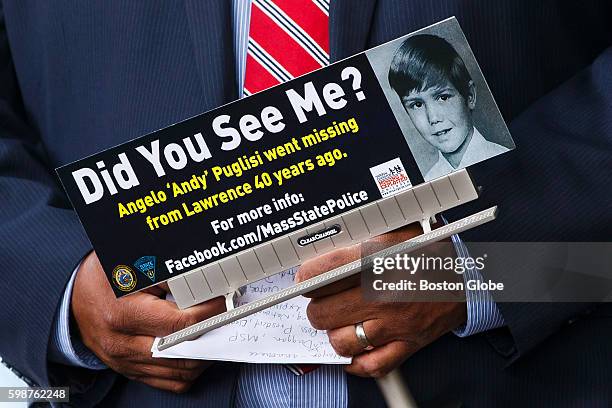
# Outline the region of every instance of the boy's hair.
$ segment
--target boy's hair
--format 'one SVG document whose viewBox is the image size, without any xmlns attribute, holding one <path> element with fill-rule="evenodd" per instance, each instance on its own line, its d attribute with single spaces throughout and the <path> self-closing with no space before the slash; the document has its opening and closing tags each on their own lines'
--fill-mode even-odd
<svg viewBox="0 0 612 408">
<path fill-rule="evenodd" d="M 401 98 L 414 90 L 421 91 L 432 87 L 443 86 L 449 81 L 467 101 L 469 94 L 469 83 L 472 79 L 463 61 L 452 46 L 443 38 L 432 35 L 416 35 L 405 40 L 395 53 L 389 69 L 388 79 L 391 86 Z"/>
</svg>

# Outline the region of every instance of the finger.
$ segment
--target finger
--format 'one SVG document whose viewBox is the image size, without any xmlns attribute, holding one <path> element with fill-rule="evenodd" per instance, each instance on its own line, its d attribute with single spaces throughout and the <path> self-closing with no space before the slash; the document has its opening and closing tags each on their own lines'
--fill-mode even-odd
<svg viewBox="0 0 612 408">
<path fill-rule="evenodd" d="M 184 321 L 180 324 L 178 330 L 192 325 L 226 311 L 226 302 L 224 297 L 216 297 L 218 298 L 211 299 L 207 301 L 180 311 L 181 315 L 184 316 Z M 176 327 L 175 329 L 171 331 L 176 331 Z"/>
<path fill-rule="evenodd" d="M 133 364 L 130 374 L 136 377 L 148 377 L 180 381 L 186 381 L 191 382 L 198 378 L 204 370 L 210 366 L 209 362 L 202 361 L 202 364 L 195 368 L 191 369 L 186 369 L 148 364 Z"/>
<path fill-rule="evenodd" d="M 302 264 L 298 270 L 295 277 L 295 282 L 298 283 L 324 273 L 358 259 L 362 256 L 363 245 L 354 245 L 349 247 L 338 249 L 307 261 Z M 397 229 L 390 233 L 380 235 L 369 240 L 366 248 L 369 254 L 375 252 L 422 234 L 422 230 L 418 223 L 416 223 Z M 305 295 L 307 297 L 318 297 L 325 296 L 342 291 L 357 284 L 359 280 L 359 276 L 358 275 L 348 280 L 343 280 L 316 290 Z"/>
<path fill-rule="evenodd" d="M 171 292 L 170 290 L 167 282 L 162 282 L 156 285 L 156 287 L 157 287 L 166 293 L 170 293 Z"/>
<path fill-rule="evenodd" d="M 345 367 L 345 371 L 351 374 L 362 377 L 371 377 L 378 378 L 384 376 L 392 370 L 396 368 L 401 364 L 412 354 L 416 351 L 408 342 L 400 341 L 395 341 L 354 357 L 351 364 Z"/>
<path fill-rule="evenodd" d="M 336 352 L 341 356 L 350 357 L 364 353 L 366 351 L 356 335 L 355 324 L 334 329 L 328 330 L 327 333 L 330 343 Z M 375 319 L 373 320 L 367 320 L 363 322 L 364 331 L 368 340 L 369 344 L 375 347 L 379 347 L 398 339 L 384 324 L 382 319 Z"/>
<path fill-rule="evenodd" d="M 207 368 L 213 364 L 213 362 L 205 360 L 194 359 L 164 358 L 158 357 L 154 357 L 150 356 L 150 358 L 142 361 L 144 363 L 157 366 L 164 367 L 179 369 L 184 370 L 196 370 L 202 368 Z"/>
<path fill-rule="evenodd" d="M 383 304 L 379 302 L 367 302 L 363 300 L 361 288 L 355 287 L 337 294 L 321 298 L 316 298 L 311 300 L 307 308 L 307 316 L 313 327 L 320 330 L 328 330 L 345 326 L 353 325 L 354 323 L 381 317 Z"/>
<path fill-rule="evenodd" d="M 155 388 L 176 393 L 184 393 L 188 391 L 192 384 L 192 382 L 186 382 L 161 378 L 149 377 L 135 377 L 131 379 L 135 379 L 148 385 Z"/>
<path fill-rule="evenodd" d="M 172 359 L 156 357 L 152 359 L 159 365 L 165 365 L 171 367 L 175 367 L 181 369 L 186 369 L 190 370 L 192 369 L 207 368 L 214 364 L 214 361 L 203 360 L 187 359 Z"/>
<path fill-rule="evenodd" d="M 142 336 L 121 336 L 114 340 L 103 343 L 102 358 L 104 362 L 113 367 L 122 366 L 121 372 L 132 371 L 125 365 L 149 365 L 165 367 L 183 370 L 188 370 L 197 369 L 203 366 L 207 366 L 211 363 L 203 360 L 173 359 L 157 358 L 152 356 L 151 348 L 154 341 L 154 337 Z"/>
<path fill-rule="evenodd" d="M 110 337 L 105 337 L 101 338 L 94 351 L 102 360 L 105 363 L 113 368 L 127 364 L 125 363 L 145 362 L 151 360 L 151 348 L 154 339 L 152 337 L 140 336 L 133 336 L 118 335 Z M 124 369 L 117 370 L 121 372 L 127 371 Z"/>
<path fill-rule="evenodd" d="M 297 283 L 311 278 L 355 260 L 360 258 L 360 249 L 358 245 L 354 245 L 349 247 L 338 249 L 311 259 L 303 263 L 298 270 L 295 277 L 295 282 Z"/>
<path fill-rule="evenodd" d="M 128 362 L 132 364 L 137 363 L 149 363 L 154 364 L 151 349 L 155 338 L 147 336 L 130 336 L 120 335 L 101 341 L 102 354 L 100 357 L 111 362 L 111 364 L 116 361 L 123 363 Z"/>
<path fill-rule="evenodd" d="M 176 303 L 147 294 L 138 293 L 126 298 L 124 303 L 119 302 L 121 307 L 111 315 L 109 324 L 115 329 L 124 333 L 158 337 L 164 336 L 189 326 L 225 311 L 225 302 L 223 298 L 219 297 L 183 310 L 178 309 Z"/>
<path fill-rule="evenodd" d="M 391 246 L 410 239 L 416 236 L 423 234 L 423 230 L 419 223 L 413 223 L 400 228 L 396 229 L 389 233 L 379 235 L 367 241 L 369 243 L 373 243 L 380 244 L 384 247 Z"/>
<path fill-rule="evenodd" d="M 341 280 L 324 286 L 307 293 L 303 294 L 304 297 L 311 298 L 319 298 L 336 294 L 349 289 L 359 286 L 361 281 L 361 277 L 358 273 L 354 275 Z"/>
<path fill-rule="evenodd" d="M 158 297 L 163 298 L 165 299 L 166 295 L 171 292 L 167 283 L 168 282 L 162 282 L 152 286 L 144 289 L 140 292 L 149 293 L 150 293 Z"/>
<path fill-rule="evenodd" d="M 152 286 L 141 290 L 140 293 L 143 293 L 150 294 L 159 298 L 161 298 L 165 299 L 166 295 L 166 292 L 156 285 L 157 286 Z"/>
</svg>

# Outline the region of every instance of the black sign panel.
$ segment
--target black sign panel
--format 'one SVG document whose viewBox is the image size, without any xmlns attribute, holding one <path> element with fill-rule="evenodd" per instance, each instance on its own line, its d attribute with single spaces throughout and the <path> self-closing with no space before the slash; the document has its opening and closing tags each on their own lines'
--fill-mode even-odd
<svg viewBox="0 0 612 408">
<path fill-rule="evenodd" d="M 423 182 L 425 173 L 409 146 L 407 133 L 389 99 L 398 97 L 382 87 L 368 52 L 357 55 L 288 82 L 59 168 L 57 172 L 111 282 L 117 296 L 127 294 L 321 221 Z M 455 21 L 448 20 L 437 26 L 450 27 L 453 41 L 466 42 Z M 399 47 L 399 39 L 380 47 Z M 410 137 L 419 137 L 413 128 Z M 471 53 L 463 58 L 473 59 Z"/>
</svg>

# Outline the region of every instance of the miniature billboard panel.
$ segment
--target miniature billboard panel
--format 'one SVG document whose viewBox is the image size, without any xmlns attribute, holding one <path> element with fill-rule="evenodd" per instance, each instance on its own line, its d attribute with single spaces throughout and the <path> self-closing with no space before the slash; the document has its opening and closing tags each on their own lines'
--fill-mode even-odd
<svg viewBox="0 0 612 408">
<path fill-rule="evenodd" d="M 340 214 L 511 150 L 514 144 L 466 40 L 456 20 L 451 18 L 298 78 L 61 167 L 56 170 L 87 233 L 117 296 L 128 294 Z"/>
</svg>

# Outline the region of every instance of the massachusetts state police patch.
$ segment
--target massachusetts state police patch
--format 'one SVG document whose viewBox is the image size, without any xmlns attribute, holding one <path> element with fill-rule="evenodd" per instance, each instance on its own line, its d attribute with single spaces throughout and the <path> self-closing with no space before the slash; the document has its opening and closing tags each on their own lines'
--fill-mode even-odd
<svg viewBox="0 0 612 408">
<path fill-rule="evenodd" d="M 155 281 L 156 257 L 152 256 L 143 256 L 134 262 L 135 268 L 141 272 L 146 276 L 153 282 Z"/>
</svg>

